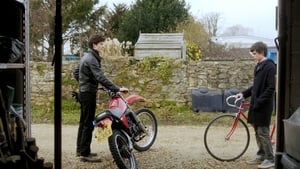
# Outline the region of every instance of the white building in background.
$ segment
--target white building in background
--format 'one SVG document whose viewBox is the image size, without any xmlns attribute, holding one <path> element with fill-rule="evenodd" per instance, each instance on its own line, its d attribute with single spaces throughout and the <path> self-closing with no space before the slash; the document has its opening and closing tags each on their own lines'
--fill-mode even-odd
<svg viewBox="0 0 300 169">
<path fill-rule="evenodd" d="M 265 42 L 268 47 L 268 58 L 269 58 L 275 61 L 276 64 L 277 62 L 278 51 L 274 39 L 272 39 L 261 37 L 246 35 L 242 35 L 244 36 L 217 36 L 212 38 L 212 41 L 219 44 L 225 45 L 226 47 L 233 48 L 250 48 L 253 43 L 260 41 Z"/>
</svg>

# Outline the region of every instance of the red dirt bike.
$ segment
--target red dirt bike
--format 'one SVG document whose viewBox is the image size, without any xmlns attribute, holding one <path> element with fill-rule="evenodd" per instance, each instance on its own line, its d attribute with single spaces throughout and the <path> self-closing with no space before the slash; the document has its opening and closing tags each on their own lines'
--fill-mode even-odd
<svg viewBox="0 0 300 169">
<path fill-rule="evenodd" d="M 121 92 L 112 92 L 104 88 L 98 88 L 104 91 L 109 95 L 111 99 L 109 103 L 109 109 L 105 110 L 102 112 L 96 115 L 93 123 L 96 128 L 95 135 L 99 142 L 101 142 L 108 138 L 108 142 L 110 151 L 117 165 L 121 169 L 137 169 L 137 164 L 135 156 L 133 152 L 134 149 L 138 151 L 145 151 L 149 149 L 153 144 L 156 138 L 157 132 L 157 121 L 155 116 L 153 112 L 145 108 L 138 109 L 137 111 L 133 111 L 130 107 L 131 104 L 138 101 L 144 101 L 145 99 L 138 95 L 131 95 L 126 98 L 122 97 Z"/>
</svg>

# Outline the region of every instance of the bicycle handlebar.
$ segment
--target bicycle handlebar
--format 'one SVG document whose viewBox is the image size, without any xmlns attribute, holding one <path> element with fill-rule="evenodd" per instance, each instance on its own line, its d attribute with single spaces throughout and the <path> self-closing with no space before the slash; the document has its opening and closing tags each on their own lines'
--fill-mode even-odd
<svg viewBox="0 0 300 169">
<path fill-rule="evenodd" d="M 237 99 L 235 95 L 230 95 L 232 96 L 228 96 L 226 99 L 226 102 L 228 106 L 236 108 L 239 108 L 239 106 L 237 105 L 239 101 L 244 101 L 244 98 L 242 97 L 238 98 Z M 234 103 L 232 103 L 231 104 L 230 99 L 234 99 Z"/>
</svg>

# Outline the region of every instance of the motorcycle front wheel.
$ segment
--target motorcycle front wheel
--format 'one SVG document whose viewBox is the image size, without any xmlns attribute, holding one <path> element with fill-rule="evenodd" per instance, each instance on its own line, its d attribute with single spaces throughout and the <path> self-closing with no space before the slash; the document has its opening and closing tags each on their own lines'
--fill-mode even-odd
<svg viewBox="0 0 300 169">
<path fill-rule="evenodd" d="M 121 131 L 117 130 L 113 130 L 113 135 L 108 138 L 109 148 L 114 160 L 119 168 L 122 169 L 137 169 L 137 166 L 136 159 L 133 153 L 132 149 L 129 148 L 129 141 L 127 138 Z"/>
<path fill-rule="evenodd" d="M 144 129 L 140 129 L 139 135 L 135 136 L 135 141 L 133 145 L 134 149 L 141 152 L 141 151 L 145 151 L 149 149 L 153 144 L 155 141 L 157 134 L 158 129 L 157 128 L 157 121 L 155 116 L 153 112 L 148 109 L 143 108 L 141 109 L 140 109 L 135 112 L 136 116 L 140 123 L 140 126 Z"/>
</svg>

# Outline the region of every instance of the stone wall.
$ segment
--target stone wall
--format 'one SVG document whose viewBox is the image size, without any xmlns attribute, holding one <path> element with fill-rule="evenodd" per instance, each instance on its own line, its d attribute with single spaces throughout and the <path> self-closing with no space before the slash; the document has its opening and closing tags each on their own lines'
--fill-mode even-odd
<svg viewBox="0 0 300 169">
<path fill-rule="evenodd" d="M 202 87 L 206 87 L 210 89 L 226 89 L 235 88 L 242 90 L 248 87 L 252 83 L 254 63 L 253 61 L 209 61 L 187 62 L 179 60 L 172 60 L 173 64 L 179 65 L 176 68 L 172 69 L 172 74 L 167 83 L 163 83 L 161 79 L 156 79 L 150 76 L 140 75 L 133 66 L 132 71 L 129 67 L 126 77 L 129 82 L 122 84 L 123 80 L 117 79 L 122 72 L 124 67 L 124 63 L 128 62 L 128 58 L 114 58 L 110 59 L 105 59 L 102 64 L 104 72 L 106 72 L 109 78 L 120 86 L 128 87 L 132 93 L 137 93 L 145 97 L 153 102 L 159 102 L 160 99 L 174 100 L 179 103 L 191 105 L 191 93 L 192 89 L 196 89 Z M 32 62 L 30 67 L 31 97 L 31 101 L 36 104 L 40 104 L 44 105 L 53 101 L 54 93 L 54 68 L 50 62 Z M 62 73 L 62 98 L 70 98 L 72 90 L 77 90 L 75 79 L 71 80 L 72 76 L 72 70 L 79 62 L 63 62 Z M 138 80 L 134 81 L 130 82 L 133 78 Z"/>
</svg>

